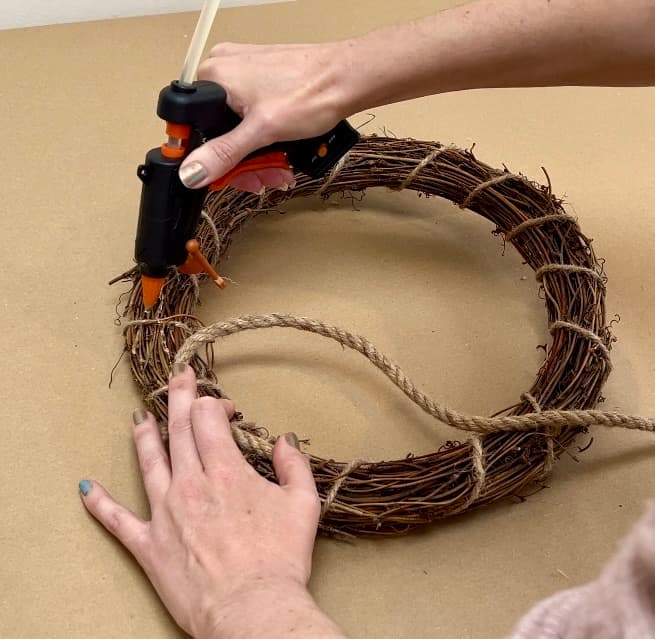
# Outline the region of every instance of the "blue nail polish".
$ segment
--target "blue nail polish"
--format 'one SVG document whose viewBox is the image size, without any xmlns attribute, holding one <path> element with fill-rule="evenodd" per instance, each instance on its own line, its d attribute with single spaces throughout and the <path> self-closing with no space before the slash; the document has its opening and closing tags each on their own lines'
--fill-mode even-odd
<svg viewBox="0 0 655 639">
<path fill-rule="evenodd" d="M 85 496 L 91 491 L 92 487 L 92 485 L 90 481 L 86 480 L 83 480 L 79 482 L 79 490 L 83 496 Z"/>
</svg>

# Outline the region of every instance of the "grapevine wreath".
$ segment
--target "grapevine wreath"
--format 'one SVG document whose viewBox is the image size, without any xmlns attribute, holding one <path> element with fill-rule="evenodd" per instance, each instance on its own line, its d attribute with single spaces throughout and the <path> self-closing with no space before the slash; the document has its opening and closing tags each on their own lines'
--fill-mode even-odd
<svg viewBox="0 0 655 639">
<path fill-rule="evenodd" d="M 494 502 L 548 476 L 556 459 L 571 446 L 578 434 L 595 424 L 654 431 L 654 420 L 594 410 L 611 369 L 610 350 L 613 341 L 605 310 L 606 276 L 589 240 L 548 185 L 540 185 L 506 169 L 496 170 L 477 160 L 471 150 L 415 140 L 370 136 L 363 138 L 326 177 L 316 180 L 298 174 L 296 186 L 287 192 L 276 190 L 256 195 L 229 189 L 208 195 L 198 236 L 209 260 L 217 265 L 226 254 L 234 234 L 256 215 L 273 210 L 292 198 L 361 192 L 370 188 L 409 189 L 425 195 L 442 197 L 491 221 L 507 243 L 512 245 L 534 271 L 545 301 L 551 342 L 532 386 L 516 404 L 490 417 L 467 416 L 444 407 L 419 391 L 396 364 L 362 337 L 313 319 L 277 314 L 241 317 L 205 327 L 192 313 L 199 296 L 199 278 L 172 271 L 154 313 L 145 314 L 138 275 L 133 270 L 122 277 L 133 282 L 124 311 L 125 346 L 133 374 L 148 407 L 158 419 L 166 437 L 168 377 L 174 361 L 186 361 L 196 370 L 200 395 L 224 396 L 215 376 L 213 343 L 217 338 L 248 329 L 288 327 L 320 334 L 363 354 L 407 396 L 435 418 L 465 432 L 469 439 L 464 443 L 452 442 L 429 454 L 386 461 L 354 460 L 343 462 L 308 455 L 322 502 L 321 529 L 325 532 L 352 535 L 384 535 L 403 533 L 428 523 Z M 271 458 L 273 435 L 237 414 L 232 424 L 233 437 L 248 460 L 261 475 L 274 480 Z"/>
</svg>

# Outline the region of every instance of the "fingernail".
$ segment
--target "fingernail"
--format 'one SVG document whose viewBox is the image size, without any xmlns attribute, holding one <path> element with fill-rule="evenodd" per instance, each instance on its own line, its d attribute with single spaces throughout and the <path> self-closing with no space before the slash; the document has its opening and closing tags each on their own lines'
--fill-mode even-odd
<svg viewBox="0 0 655 639">
<path fill-rule="evenodd" d="M 277 186 L 278 190 L 285 192 L 288 191 L 289 187 L 289 184 L 285 183 L 285 184 L 278 187 Z"/>
<path fill-rule="evenodd" d="M 147 417 L 147 412 L 142 409 L 135 409 L 132 414 L 133 422 L 135 426 L 140 424 L 145 421 Z"/>
<path fill-rule="evenodd" d="M 287 433 L 283 436 L 287 443 L 291 446 L 299 450 L 300 450 L 300 447 L 298 438 L 296 434 L 292 432 L 288 433 Z"/>
<path fill-rule="evenodd" d="M 181 182 L 188 188 L 193 188 L 207 178 L 207 172 L 203 166 L 203 165 L 198 162 L 192 162 L 181 167 L 178 172 Z"/>
<path fill-rule="evenodd" d="M 187 367 L 187 364 L 183 362 L 177 362 L 173 365 L 171 373 L 173 377 L 181 374 L 185 372 Z"/>
<path fill-rule="evenodd" d="M 92 485 L 90 481 L 86 480 L 81 480 L 79 483 L 79 490 L 82 495 L 85 496 L 91 491 L 92 487 Z"/>
</svg>

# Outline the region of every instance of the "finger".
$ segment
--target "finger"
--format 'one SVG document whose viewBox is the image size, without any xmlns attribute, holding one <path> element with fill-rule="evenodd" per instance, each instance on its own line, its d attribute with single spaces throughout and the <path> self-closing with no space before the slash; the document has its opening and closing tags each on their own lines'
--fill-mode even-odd
<svg viewBox="0 0 655 639">
<path fill-rule="evenodd" d="M 218 468 L 222 469 L 245 461 L 232 436 L 228 412 L 231 403 L 211 397 L 203 397 L 194 401 L 191 407 L 191 415 L 196 446 L 205 471 L 210 472 Z"/>
<path fill-rule="evenodd" d="M 201 471 L 202 469 L 194 438 L 191 419 L 191 406 L 197 395 L 196 377 L 192 367 L 182 363 L 177 363 L 173 366 L 172 375 L 169 381 L 168 400 L 168 415 L 169 449 L 172 473 L 181 472 L 187 474 Z"/>
<path fill-rule="evenodd" d="M 218 401 L 220 401 L 224 409 L 229 420 L 232 419 L 236 411 L 235 403 L 231 400 L 223 398 Z"/>
<path fill-rule="evenodd" d="M 288 486 L 295 489 L 301 489 L 310 491 L 315 493 L 317 492 L 315 483 L 308 458 L 299 449 L 297 437 L 292 432 L 280 437 L 279 437 L 273 449 L 273 465 L 280 485 L 284 487 Z"/>
<path fill-rule="evenodd" d="M 265 186 L 279 189 L 287 191 L 290 188 L 294 188 L 296 184 L 296 180 L 294 172 L 289 169 L 278 169 L 264 169 L 260 177 Z"/>
<path fill-rule="evenodd" d="M 189 154 L 179 169 L 179 178 L 187 188 L 198 188 L 206 186 L 213 181 L 226 174 L 250 153 L 271 143 L 263 137 L 262 129 L 254 124 L 253 118 L 249 118 L 227 133 L 211 140 L 202 145 Z"/>
<path fill-rule="evenodd" d="M 291 170 L 275 168 L 268 168 L 245 172 L 234 177 L 230 182 L 231 187 L 244 191 L 254 193 L 261 193 L 261 189 L 266 187 L 279 189 L 285 191 L 295 186 L 295 175 Z"/>
<path fill-rule="evenodd" d="M 230 186 L 236 189 L 250 193 L 260 194 L 265 187 L 259 175 L 260 171 L 249 171 L 235 176 L 230 182 Z"/>
<path fill-rule="evenodd" d="M 79 485 L 80 494 L 83 502 L 88 511 L 139 560 L 144 548 L 147 544 L 148 524 L 121 505 L 117 503 L 99 483 L 87 480 L 82 480 Z"/>
<path fill-rule="evenodd" d="M 151 506 L 162 499 L 169 489 L 171 478 L 170 462 L 162 441 L 160 431 L 155 419 L 151 414 L 139 409 L 134 411 L 133 416 L 134 427 L 133 432 L 138 458 L 146 492 Z"/>
</svg>

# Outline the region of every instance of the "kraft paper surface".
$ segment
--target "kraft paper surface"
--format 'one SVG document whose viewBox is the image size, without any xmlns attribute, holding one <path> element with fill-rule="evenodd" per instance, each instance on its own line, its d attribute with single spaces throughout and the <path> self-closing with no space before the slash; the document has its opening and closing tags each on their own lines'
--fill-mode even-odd
<svg viewBox="0 0 655 639">
<path fill-rule="evenodd" d="M 140 191 L 136 168 L 147 150 L 163 142 L 163 127 L 155 112 L 157 92 L 178 74 L 197 14 L 173 15 L 0 32 L 2 152 L 3 327 L 1 333 L 3 395 L 0 500 L 0 636 L 10 638 L 182 637 L 135 562 L 84 511 L 76 490 L 80 478 L 98 479 L 121 501 L 146 517 L 147 508 L 130 433 L 130 414 L 141 400 L 125 360 L 119 364 L 109 389 L 109 375 L 124 346 L 115 308 L 124 286 L 108 287 L 108 280 L 130 267 Z M 515 402 L 531 385 L 544 353 L 535 347 L 548 341 L 546 316 L 532 272 L 480 217 L 440 200 L 379 189 L 360 202 L 339 199 L 294 201 L 287 214 L 262 217 L 243 228 L 220 272 L 237 282 L 222 292 L 206 287 L 197 313 L 207 322 L 247 313 L 287 312 L 319 318 L 364 335 L 399 363 L 422 390 L 461 412 L 490 414 Z M 576 461 L 564 454 L 544 489 L 520 504 L 510 500 L 405 537 L 347 543 L 322 539 L 317 544 L 311 588 L 319 603 L 353 637 L 498 639 L 539 599 L 594 578 L 655 492 L 653 437 L 642 433 L 594 429 L 578 443 L 594 442 Z M 653 343 L 655 206 L 653 89 L 562 89 L 468 91 L 380 108 L 362 131 L 475 146 L 478 158 L 543 181 L 542 165 L 606 263 L 609 315 L 620 314 L 604 408 L 655 416 L 655 350 Z M 316 336 L 276 328 L 227 338 L 217 348 L 217 376 L 243 412 L 276 434 L 293 429 L 323 457 L 388 459 L 431 450 L 458 436 L 422 413 L 361 357 Z M 342 38 L 451 6 L 449 1 L 408 0 L 403 3 L 335 0 L 302 2 L 220 11 L 211 41 L 294 42 Z M 370 118 L 364 112 L 350 119 L 358 127 Z"/>
</svg>

